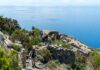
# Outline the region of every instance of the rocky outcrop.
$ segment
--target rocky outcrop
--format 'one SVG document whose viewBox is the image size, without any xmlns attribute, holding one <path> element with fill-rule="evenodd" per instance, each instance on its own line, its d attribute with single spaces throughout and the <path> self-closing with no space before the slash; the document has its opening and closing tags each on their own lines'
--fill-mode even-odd
<svg viewBox="0 0 100 70">
<path fill-rule="evenodd" d="M 73 48 L 73 51 L 76 52 L 76 51 L 80 51 L 80 53 L 85 54 L 87 54 L 93 50 L 88 46 L 75 38 L 71 36 L 62 35 L 61 38 L 62 38 L 62 42 L 70 44 Z"/>
<path fill-rule="evenodd" d="M 2 32 L 0 30 L 0 42 L 5 40 L 5 38 Z"/>
<path fill-rule="evenodd" d="M 0 33 L 0 44 L 5 50 L 9 50 L 7 49 L 13 46 L 13 43 L 10 39 L 9 41 L 9 37 L 5 35 L 1 32 Z"/>
<path fill-rule="evenodd" d="M 5 38 L 4 34 L 0 31 L 0 46 L 2 46 L 6 51 L 8 49 L 5 44 L 4 42 L 6 38 Z"/>
<path fill-rule="evenodd" d="M 53 59 L 59 60 L 61 62 L 59 63 L 71 64 L 71 65 L 74 64 L 75 60 L 75 55 L 73 51 L 69 50 L 59 47 L 49 46 L 48 48 L 52 54 Z"/>
<path fill-rule="evenodd" d="M 49 35 L 50 37 L 55 36 L 53 37 L 58 39 L 59 37 L 59 32 L 54 30 L 43 30 L 42 33 L 43 31 L 43 35 Z"/>
<path fill-rule="evenodd" d="M 13 43 L 21 47 L 22 49 L 23 46 L 20 41 L 15 41 L 15 43 Z"/>
<path fill-rule="evenodd" d="M 10 39 L 9 41 L 9 36 L 7 35 L 5 35 L 5 40 L 4 41 L 5 45 L 9 48 L 13 47 L 13 43 Z"/>
</svg>

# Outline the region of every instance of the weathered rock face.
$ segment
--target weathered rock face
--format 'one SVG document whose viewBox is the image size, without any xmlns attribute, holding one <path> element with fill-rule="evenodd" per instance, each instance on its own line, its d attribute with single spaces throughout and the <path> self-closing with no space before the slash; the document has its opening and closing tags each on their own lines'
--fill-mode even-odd
<svg viewBox="0 0 100 70">
<path fill-rule="evenodd" d="M 13 42 L 9 40 L 8 36 L 6 37 L 1 31 L 0 33 L 0 45 L 3 46 L 4 49 L 7 50 L 8 50 L 8 47 L 12 47 L 13 46 Z"/>
<path fill-rule="evenodd" d="M 13 47 L 13 42 L 11 40 L 7 39 L 5 39 L 4 44 L 9 48 Z"/>
<path fill-rule="evenodd" d="M 55 38 L 59 38 L 59 32 L 58 31 L 50 30 L 43 30 L 42 33 L 43 31 L 43 35 L 47 34 L 51 37 L 53 34 Z"/>
<path fill-rule="evenodd" d="M 22 49 L 23 46 L 20 41 L 15 41 L 15 43 L 13 43 L 21 47 Z"/>
<path fill-rule="evenodd" d="M 5 40 L 5 38 L 2 32 L 0 30 L 0 42 Z"/>
<path fill-rule="evenodd" d="M 3 47 L 6 51 L 8 49 L 5 45 L 4 43 L 5 39 L 5 38 L 4 34 L 0 31 L 0 46 L 4 46 Z"/>
<path fill-rule="evenodd" d="M 62 42 L 70 44 L 73 48 L 74 53 L 75 52 L 80 51 L 81 54 L 82 52 L 83 56 L 85 54 L 89 54 L 87 53 L 91 52 L 91 48 L 85 44 L 73 37 L 64 35 L 61 35 L 62 40 L 63 38 Z"/>
<path fill-rule="evenodd" d="M 65 49 L 56 47 L 50 47 L 52 46 L 48 47 L 48 48 L 52 54 L 53 58 L 54 59 L 58 59 L 61 63 L 70 64 L 72 64 L 70 65 L 74 64 L 75 60 L 75 56 L 74 52 L 66 49 L 65 51 Z"/>
</svg>

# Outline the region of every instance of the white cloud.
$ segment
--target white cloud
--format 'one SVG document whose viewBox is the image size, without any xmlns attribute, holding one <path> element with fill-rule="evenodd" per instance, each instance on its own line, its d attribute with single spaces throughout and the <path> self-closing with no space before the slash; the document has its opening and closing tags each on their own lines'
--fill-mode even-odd
<svg viewBox="0 0 100 70">
<path fill-rule="evenodd" d="M 10 1 L 4 0 L 0 0 L 0 5 L 99 5 L 100 4 L 100 0 L 8 0 Z"/>
</svg>

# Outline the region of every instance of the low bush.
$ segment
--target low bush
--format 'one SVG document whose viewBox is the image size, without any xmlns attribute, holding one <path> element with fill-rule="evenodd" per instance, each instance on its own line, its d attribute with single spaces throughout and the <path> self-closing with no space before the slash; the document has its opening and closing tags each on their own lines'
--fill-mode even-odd
<svg viewBox="0 0 100 70">
<path fill-rule="evenodd" d="M 11 35 L 14 31 L 14 30 L 18 29 L 22 29 L 21 28 L 18 23 L 17 20 L 9 18 L 5 18 L 1 16 L 0 17 L 0 31 L 5 32 L 3 33 L 10 34 Z"/>
<path fill-rule="evenodd" d="M 21 70 L 20 66 L 17 64 L 19 63 L 18 58 L 18 53 L 17 55 L 16 51 L 4 51 L 0 46 L 0 70 Z"/>
<path fill-rule="evenodd" d="M 15 30 L 11 36 L 11 40 L 13 41 L 17 41 L 15 40 L 20 41 L 21 41 L 21 42 L 25 48 L 29 49 L 32 48 L 32 44 L 30 42 L 29 36 L 28 36 L 23 32 L 19 30 Z"/>
<path fill-rule="evenodd" d="M 38 50 L 39 55 L 40 55 L 44 58 L 43 63 L 47 63 L 52 57 L 50 51 L 47 49 L 40 49 L 42 50 Z"/>
<path fill-rule="evenodd" d="M 31 40 L 30 38 L 30 43 L 33 45 L 39 45 L 40 43 L 39 39 L 37 38 L 32 38 Z"/>
<path fill-rule="evenodd" d="M 13 48 L 14 50 L 19 51 L 21 50 L 21 47 L 15 44 L 14 43 Z"/>
<path fill-rule="evenodd" d="M 95 51 L 90 53 L 89 56 L 88 60 L 90 64 L 88 64 L 90 67 L 91 68 L 94 70 L 100 70 L 100 55 L 98 51 L 96 49 Z"/>
<path fill-rule="evenodd" d="M 40 55 L 38 55 L 36 56 L 37 60 L 38 60 L 42 62 L 44 61 L 44 58 Z"/>
<path fill-rule="evenodd" d="M 60 68 L 60 64 L 61 65 L 58 60 L 54 61 L 53 61 L 49 63 L 49 68 L 52 70 L 57 68 L 58 65 Z"/>
<path fill-rule="evenodd" d="M 75 62 L 76 68 L 74 69 L 79 70 L 85 70 L 84 64 L 79 62 Z"/>
</svg>

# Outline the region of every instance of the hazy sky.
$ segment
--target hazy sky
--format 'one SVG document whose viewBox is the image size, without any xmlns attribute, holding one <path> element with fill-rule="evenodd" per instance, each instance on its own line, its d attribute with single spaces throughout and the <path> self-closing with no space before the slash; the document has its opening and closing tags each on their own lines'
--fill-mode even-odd
<svg viewBox="0 0 100 70">
<path fill-rule="evenodd" d="M 46 5 L 51 6 L 55 5 L 56 6 L 63 5 L 61 6 L 70 5 L 96 5 L 96 6 L 100 5 L 100 0 L 0 0 L 0 5 L 31 5 L 35 6 L 33 5 L 38 6 L 42 6 Z"/>
</svg>

